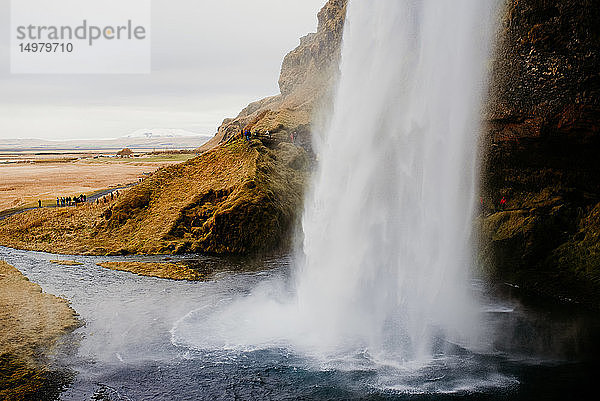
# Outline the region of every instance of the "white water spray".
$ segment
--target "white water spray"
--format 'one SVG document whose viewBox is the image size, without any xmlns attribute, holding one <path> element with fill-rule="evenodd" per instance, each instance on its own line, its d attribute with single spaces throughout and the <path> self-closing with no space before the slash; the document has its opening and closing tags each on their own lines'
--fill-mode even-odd
<svg viewBox="0 0 600 401">
<path fill-rule="evenodd" d="M 341 74 L 332 121 L 321 142 L 316 144 L 320 165 L 303 219 L 305 263 L 298 277 L 298 300 L 301 314 L 313 327 L 314 341 L 327 347 L 364 346 L 372 352 L 392 353 L 404 360 L 431 356 L 434 338 L 465 339 L 476 325 L 474 305 L 470 302 L 468 277 L 471 252 L 469 246 L 474 199 L 476 144 L 485 79 L 484 68 L 487 59 L 493 1 L 479 0 L 418 0 L 368 1 L 349 0 L 342 55 Z"/>
<path fill-rule="evenodd" d="M 350 0 L 344 37 L 340 79 L 331 123 L 316 145 L 320 162 L 303 220 L 305 242 L 291 298 L 286 286 L 278 277 L 258 283 L 250 296 L 224 300 L 215 308 L 193 310 L 176 324 L 172 331 L 173 343 L 196 348 L 255 348 L 287 346 L 327 361 L 343 359 L 355 364 L 357 355 L 368 355 L 367 359 L 393 363 L 415 361 L 418 366 L 445 351 L 443 345 L 467 342 L 477 324 L 476 306 L 470 296 L 469 269 L 471 254 L 469 243 L 474 199 L 476 140 L 485 85 L 485 65 L 495 0 Z"/>
</svg>

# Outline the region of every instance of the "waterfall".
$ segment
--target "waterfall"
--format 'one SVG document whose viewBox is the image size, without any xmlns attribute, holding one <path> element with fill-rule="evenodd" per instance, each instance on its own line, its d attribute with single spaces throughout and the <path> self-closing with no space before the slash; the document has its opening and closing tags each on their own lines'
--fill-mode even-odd
<svg viewBox="0 0 600 401">
<path fill-rule="evenodd" d="M 469 273 L 472 251 L 469 244 L 475 195 L 477 139 L 486 79 L 485 70 L 491 33 L 494 0 L 375 0 L 369 1 L 349 0 L 342 52 L 341 73 L 330 126 L 314 141 L 320 164 L 303 215 L 304 242 L 302 263 L 297 276 L 297 299 L 300 317 L 312 328 L 306 331 L 313 343 L 326 348 L 363 347 L 371 352 L 407 360 L 426 358 L 436 352 L 435 340 L 465 341 L 477 326 L 476 306 L 470 296 Z"/>
<path fill-rule="evenodd" d="M 471 294 L 469 275 L 472 253 L 470 239 L 475 192 L 477 135 L 486 83 L 486 67 L 495 0 L 350 0 L 342 50 L 341 72 L 329 127 L 314 136 L 319 163 L 303 214 L 304 244 L 294 265 L 292 282 L 282 272 L 242 279 L 255 282 L 251 293 L 221 300 L 212 307 L 202 306 L 180 319 L 171 331 L 173 344 L 200 349 L 256 349 L 288 347 L 322 361 L 370 360 L 380 365 L 414 363 L 421 366 L 458 345 L 471 347 L 478 325 L 478 307 Z"/>
</svg>

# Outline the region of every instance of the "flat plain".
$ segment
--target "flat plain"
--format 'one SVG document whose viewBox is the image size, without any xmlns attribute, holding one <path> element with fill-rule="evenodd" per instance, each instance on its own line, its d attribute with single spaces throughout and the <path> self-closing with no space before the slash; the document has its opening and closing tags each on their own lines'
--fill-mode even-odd
<svg viewBox="0 0 600 401">
<path fill-rule="evenodd" d="M 0 154 L 0 212 L 12 209 L 24 208 L 37 206 L 38 200 L 42 200 L 43 206 L 56 205 L 56 197 L 77 196 L 81 194 L 90 195 L 101 190 L 121 187 L 135 182 L 162 167 L 184 161 L 195 156 L 191 154 L 166 154 L 162 155 L 147 154 L 136 157 L 128 158 L 107 157 L 97 154 L 52 154 L 46 155 L 24 154 Z"/>
</svg>

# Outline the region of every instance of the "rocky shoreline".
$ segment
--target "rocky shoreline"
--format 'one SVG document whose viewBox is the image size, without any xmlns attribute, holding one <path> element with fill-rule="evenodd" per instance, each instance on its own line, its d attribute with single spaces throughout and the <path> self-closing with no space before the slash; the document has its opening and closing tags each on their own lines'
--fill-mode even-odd
<svg viewBox="0 0 600 401">
<path fill-rule="evenodd" d="M 15 268 L 0 260 L 0 399 L 14 400 L 43 399 L 48 392 L 59 391 L 56 379 L 44 364 L 45 357 L 53 348 L 60 337 L 80 326 L 81 322 L 77 318 L 76 312 L 71 308 L 66 300 L 44 293 L 38 285 L 32 283 Z"/>
</svg>

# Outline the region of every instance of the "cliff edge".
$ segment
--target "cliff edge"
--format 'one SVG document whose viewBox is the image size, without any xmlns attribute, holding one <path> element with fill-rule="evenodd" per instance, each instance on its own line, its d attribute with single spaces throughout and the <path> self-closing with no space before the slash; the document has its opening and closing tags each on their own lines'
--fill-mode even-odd
<svg viewBox="0 0 600 401">
<path fill-rule="evenodd" d="M 314 109 L 319 106 L 326 107 L 330 102 L 338 72 L 342 38 L 346 12 L 347 0 L 329 0 L 318 14 L 318 27 L 316 33 L 311 33 L 301 38 L 299 46 L 286 55 L 282 64 L 279 82 L 280 94 L 251 103 L 239 113 L 237 117 L 225 119 L 214 137 L 197 150 L 205 151 L 226 142 L 242 131 L 250 131 L 254 133 L 263 133 L 268 131 L 278 139 L 286 141 L 293 135 L 295 143 L 311 151 L 311 126 L 314 121 Z"/>
<path fill-rule="evenodd" d="M 315 106 L 326 103 L 332 92 L 338 67 L 346 4 L 346 0 L 330 0 L 318 13 L 318 31 L 301 38 L 299 46 L 287 55 L 283 61 L 279 83 L 281 94 L 249 104 L 236 118 L 225 120 L 212 140 L 199 149 L 200 156 L 182 164 L 161 169 L 108 205 L 101 204 L 69 209 L 37 209 L 0 221 L 0 244 L 23 249 L 73 254 L 104 254 L 201 252 L 216 254 L 248 254 L 289 248 L 293 230 L 302 209 L 305 188 L 313 161 L 311 147 L 311 127 Z M 238 135 L 242 129 L 253 133 L 248 140 Z"/>
</svg>

